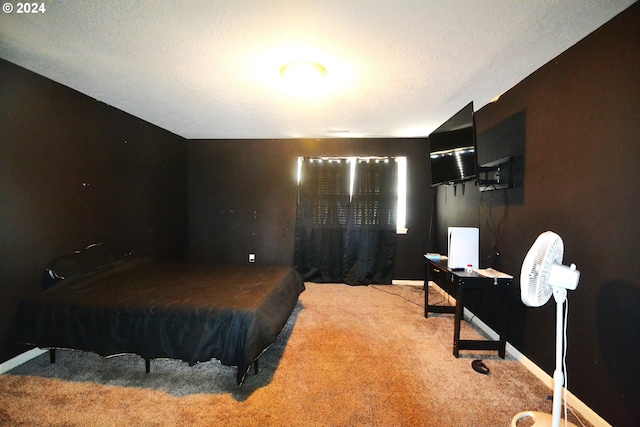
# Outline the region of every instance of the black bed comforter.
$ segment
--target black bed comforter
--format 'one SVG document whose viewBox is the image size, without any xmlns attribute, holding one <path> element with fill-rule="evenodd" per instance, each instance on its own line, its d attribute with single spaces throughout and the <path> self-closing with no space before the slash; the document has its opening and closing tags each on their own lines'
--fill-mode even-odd
<svg viewBox="0 0 640 427">
<path fill-rule="evenodd" d="M 187 263 L 159 262 L 147 257 L 119 260 L 98 270 L 69 278 L 24 304 L 20 312 L 20 332 L 22 341 L 43 348 L 68 348 L 95 352 L 103 356 L 125 353 L 135 353 L 147 359 L 164 358 L 180 359 L 191 364 L 217 359 L 224 365 L 238 367 L 238 383 L 240 383 L 253 362 L 275 341 L 296 305 L 299 295 L 304 289 L 304 282 L 292 268 L 283 266 L 245 265 L 211 266 Z"/>
</svg>

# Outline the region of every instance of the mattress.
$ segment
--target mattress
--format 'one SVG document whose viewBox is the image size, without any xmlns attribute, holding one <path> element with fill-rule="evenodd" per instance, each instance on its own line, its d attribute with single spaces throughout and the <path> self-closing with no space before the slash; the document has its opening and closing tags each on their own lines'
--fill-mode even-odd
<svg viewBox="0 0 640 427">
<path fill-rule="evenodd" d="M 213 266 L 190 263 L 174 263 L 157 261 L 149 257 L 136 257 L 113 262 L 91 271 L 67 278 L 22 305 L 19 315 L 20 341 L 44 348 L 68 348 L 94 352 L 104 356 L 126 353 L 135 353 L 146 359 L 165 358 L 179 359 L 191 364 L 217 359 L 226 366 L 238 366 L 238 383 L 240 383 L 253 362 L 275 341 L 296 305 L 299 295 L 304 289 L 304 283 L 299 274 L 287 266 L 255 265 L 223 265 Z"/>
</svg>

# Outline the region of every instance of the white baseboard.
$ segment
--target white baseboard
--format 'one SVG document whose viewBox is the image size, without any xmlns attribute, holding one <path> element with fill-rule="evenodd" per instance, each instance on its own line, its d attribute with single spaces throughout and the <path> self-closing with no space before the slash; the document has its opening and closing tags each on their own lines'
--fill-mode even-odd
<svg viewBox="0 0 640 427">
<path fill-rule="evenodd" d="M 419 286 L 424 286 L 424 281 L 422 280 L 393 280 L 392 283 L 394 285 L 400 285 Z"/>
<path fill-rule="evenodd" d="M 566 403 L 575 410 L 595 427 L 612 427 L 610 424 L 574 395 L 563 387 L 563 394 L 566 390 Z M 524 366 L 547 386 L 551 390 L 553 390 L 553 378 L 509 343 L 506 343 L 506 352 Z M 492 329 L 470 311 L 464 307 L 464 318 L 471 323 L 480 329 L 492 339 L 497 340 L 500 336 Z M 455 298 L 449 295 L 441 288 L 433 282 L 428 283 L 440 293 L 450 299 L 454 305 L 456 302 Z"/>
<path fill-rule="evenodd" d="M 11 359 L 1 364 L 0 365 L 0 374 L 3 374 L 20 365 L 48 351 L 38 348 L 34 348 Z"/>
</svg>

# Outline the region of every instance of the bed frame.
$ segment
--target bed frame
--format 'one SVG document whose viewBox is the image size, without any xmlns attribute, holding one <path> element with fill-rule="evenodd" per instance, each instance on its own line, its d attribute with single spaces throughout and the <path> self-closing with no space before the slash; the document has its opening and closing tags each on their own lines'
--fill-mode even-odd
<svg viewBox="0 0 640 427">
<path fill-rule="evenodd" d="M 127 353 L 137 354 L 145 360 L 146 371 L 150 372 L 150 360 L 158 358 L 180 359 L 192 365 L 215 359 L 227 366 L 237 366 L 237 384 L 241 385 L 251 366 L 258 372 L 258 358 L 277 338 L 297 304 L 299 294 L 304 290 L 304 281 L 290 266 L 273 266 L 257 264 L 212 266 L 202 264 L 161 262 L 145 256 L 129 256 L 104 263 L 76 268 L 80 257 L 67 257 L 65 263 L 53 262 L 47 267 L 43 281 L 45 291 L 22 304 L 18 317 L 20 341 L 50 350 L 50 361 L 55 363 L 55 348 L 62 348 L 89 351 L 105 356 Z M 69 259 L 75 260 L 71 276 L 63 267 L 69 267 Z"/>
<path fill-rule="evenodd" d="M 50 363 L 53 364 L 56 362 L 56 348 L 49 348 L 49 353 Z M 150 359 L 144 359 L 145 361 L 145 371 L 147 374 L 150 373 L 151 368 L 150 365 Z M 257 359 L 253 362 L 254 372 L 256 374 L 258 374 L 259 370 L 259 359 Z M 238 385 L 240 385 L 240 379 L 238 379 Z"/>
</svg>

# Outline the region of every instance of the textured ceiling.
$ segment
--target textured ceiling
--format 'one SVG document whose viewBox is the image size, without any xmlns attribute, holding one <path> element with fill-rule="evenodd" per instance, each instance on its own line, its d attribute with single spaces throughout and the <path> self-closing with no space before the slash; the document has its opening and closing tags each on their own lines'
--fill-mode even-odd
<svg viewBox="0 0 640 427">
<path fill-rule="evenodd" d="M 18 14 L 16 1 L 12 13 L 0 13 L 0 57 L 12 62 L 186 138 L 214 138 L 218 139 L 424 136 L 471 100 L 478 110 L 633 3 L 629 0 L 495 0 L 489 1 L 465 0 L 247 0 L 135 1 L 115 0 L 73 1 L 43 1 L 46 11 L 36 14 Z M 325 66 L 328 72 L 314 96 L 303 97 L 293 94 L 284 84 L 278 70 L 286 62 L 302 59 L 314 60 Z"/>
</svg>

